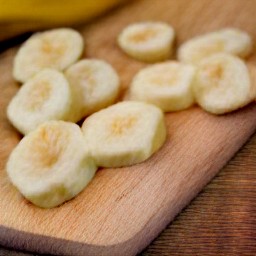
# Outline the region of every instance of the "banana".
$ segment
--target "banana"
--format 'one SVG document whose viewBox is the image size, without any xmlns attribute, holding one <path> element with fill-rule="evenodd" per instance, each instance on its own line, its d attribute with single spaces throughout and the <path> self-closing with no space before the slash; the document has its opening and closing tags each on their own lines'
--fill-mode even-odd
<svg viewBox="0 0 256 256">
<path fill-rule="evenodd" d="M 13 98 L 7 108 L 7 116 L 9 120 L 22 134 L 26 134 L 33 130 L 42 123 L 49 120 L 69 120 L 72 97 L 68 82 L 67 81 L 63 74 L 56 70 L 50 69 L 44 69 L 25 83 Z"/>
<path fill-rule="evenodd" d="M 248 56 L 252 51 L 252 40 L 250 36 L 245 32 L 235 28 L 226 28 L 218 31 L 213 32 L 200 36 L 194 38 L 182 44 L 178 50 L 178 60 L 179 60 L 185 63 L 197 64 L 204 58 L 214 54 L 224 52 L 228 53 L 244 58 Z"/>
<path fill-rule="evenodd" d="M 19 35 L 28 31 L 30 32 L 42 29 L 47 29 L 58 26 L 68 26 L 83 23 L 103 13 L 117 5 L 119 5 L 126 0 L 74 0 L 70 1 L 54 0 L 35 1 L 27 0 L 19 0 L 17 9 L 13 7 L 17 5 L 17 0 L 0 0 L 1 11 L 0 12 L 0 41 Z"/>
<path fill-rule="evenodd" d="M 195 73 L 195 69 L 193 66 L 179 63 L 175 61 L 170 61 L 163 63 L 159 64 L 155 64 L 145 68 L 138 72 L 133 79 L 128 93 L 128 99 L 135 100 L 144 101 L 153 104 L 157 106 L 166 112 L 171 111 L 176 111 L 185 109 L 191 106 L 194 102 L 194 98 L 192 90 L 192 85 Z"/>
<path fill-rule="evenodd" d="M 120 87 L 120 83 L 118 75 L 111 65 L 106 62 L 102 60 L 92 59 L 82 60 L 69 67 L 66 71 L 65 74 L 70 84 L 73 95 L 73 101 L 75 105 L 72 108 L 77 110 L 73 112 L 77 113 L 76 114 L 73 119 L 74 123 L 78 121 L 82 118 L 90 114 L 108 106 L 114 103 L 118 96 Z"/>
<path fill-rule="evenodd" d="M 22 22 L 27 22 L 27 26 L 29 31 L 31 24 L 36 23 L 42 26 L 49 25 L 53 26 L 66 25 L 77 23 L 81 23 L 90 19 L 125 1 L 123 0 L 74 0 L 70 1 L 54 0 L 32 1 L 34 0 L 19 0 L 18 5 L 17 4 L 17 0 L 0 0 L 1 11 L 0 14 L 0 23 L 5 24 L 11 23 L 15 23 L 18 25 Z"/>
<path fill-rule="evenodd" d="M 120 34 L 118 38 L 118 43 L 121 49 L 127 54 L 135 59 L 142 61 L 148 62 L 152 62 L 161 61 L 169 58 L 172 53 L 173 49 L 173 44 L 175 36 L 174 29 L 169 25 L 165 23 L 161 22 L 142 22 L 130 25 L 123 30 Z"/>
<path fill-rule="evenodd" d="M 33 76 L 37 73 L 44 68 L 51 68 L 59 70 L 63 70 L 78 60 L 82 53 L 84 45 L 82 36 L 74 30 L 69 28 L 60 28 L 58 29 L 54 29 L 32 35 L 21 47 L 15 57 L 14 62 L 13 75 L 16 80 L 23 83 Z"/>
<path fill-rule="evenodd" d="M 250 75 L 246 65 L 242 60 L 237 57 L 224 53 L 220 53 L 206 58 L 199 63 L 198 68 L 193 86 L 193 91 L 197 102 L 202 108 L 211 113 L 216 114 L 222 114 L 230 112 L 240 108 L 251 102 L 255 97 L 255 90 L 254 86 L 250 80 Z"/>
<path fill-rule="evenodd" d="M 129 166 L 143 161 L 147 159 L 162 146 L 166 138 L 166 131 L 163 113 L 160 109 L 152 105 L 141 102 L 127 102 L 118 103 L 91 115 L 85 120 L 82 126 L 82 131 L 84 135 L 85 141 L 89 148 L 91 154 L 95 160 L 98 166 L 107 167 L 116 167 Z"/>
<path fill-rule="evenodd" d="M 89 156 L 88 151 L 85 145 L 82 133 L 79 126 L 75 124 L 62 121 L 50 121 L 43 124 L 28 135 L 23 138 L 13 151 L 10 156 L 7 163 L 6 169 L 9 177 L 14 186 L 20 191 L 22 195 L 34 204 L 43 208 L 51 208 L 59 205 L 75 196 L 84 189 L 94 176 L 97 168 L 93 159 Z"/>
</svg>

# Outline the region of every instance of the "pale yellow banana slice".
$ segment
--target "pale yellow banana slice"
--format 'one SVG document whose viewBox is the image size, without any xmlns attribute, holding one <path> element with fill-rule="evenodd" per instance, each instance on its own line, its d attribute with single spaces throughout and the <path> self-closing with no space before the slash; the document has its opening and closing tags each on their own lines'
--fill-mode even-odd
<svg viewBox="0 0 256 256">
<path fill-rule="evenodd" d="M 72 97 L 68 82 L 61 72 L 51 69 L 44 69 L 24 84 L 11 101 L 7 109 L 7 115 L 9 120 L 22 134 L 26 134 L 35 129 L 39 125 L 48 120 L 69 120 Z"/>
<path fill-rule="evenodd" d="M 224 52 L 232 54 L 241 57 L 247 57 L 252 51 L 252 40 L 250 36 L 245 32 L 238 29 L 232 28 L 223 29 L 193 38 L 181 45 L 178 51 L 178 59 L 183 62 L 186 63 L 196 64 L 200 62 L 203 58 L 208 57 L 213 54 Z"/>
<path fill-rule="evenodd" d="M 82 126 L 82 130 L 85 138 L 85 142 L 89 147 L 90 151 L 98 166 L 107 167 L 118 167 L 127 166 L 142 162 L 147 159 L 162 146 L 166 138 L 166 131 L 163 114 L 161 110 L 153 105 L 140 102 L 127 101 L 113 105 L 92 115 L 86 119 Z"/>
<path fill-rule="evenodd" d="M 118 43 L 121 49 L 130 56 L 135 59 L 147 62 L 152 62 L 161 61 L 167 59 L 171 56 L 173 49 L 173 44 L 175 36 L 174 29 L 169 25 L 165 23 L 161 22 L 143 22 L 130 25 L 123 30 L 120 34 L 118 38 Z"/>
<path fill-rule="evenodd" d="M 7 172 L 11 181 L 23 195 L 26 198 L 34 204 L 40 207 L 47 208 L 55 207 L 72 198 L 82 191 L 91 180 L 95 173 L 97 168 L 93 159 L 89 156 L 81 130 L 78 125 L 62 121 L 50 121 L 43 124 L 28 135 L 24 137 L 12 152 L 7 163 Z"/>
<path fill-rule="evenodd" d="M 63 70 L 78 60 L 81 55 L 83 51 L 83 39 L 81 35 L 73 29 L 67 28 L 62 28 L 58 29 L 55 29 L 39 33 L 37 33 L 32 36 L 22 45 L 14 59 L 14 64 L 13 75 L 16 80 L 21 82 L 25 82 L 34 75 L 44 68 L 53 68 L 59 70 Z"/>
<path fill-rule="evenodd" d="M 250 80 L 249 72 L 245 63 L 237 57 L 223 53 L 218 53 L 220 54 L 213 55 L 203 60 L 199 63 L 195 81 L 193 85 L 194 94 L 197 102 L 202 108 L 211 113 L 216 114 L 222 114 L 233 111 L 246 105 L 252 101 L 255 96 L 254 86 Z"/>
<path fill-rule="evenodd" d="M 144 101 L 153 104 L 157 106 L 166 112 L 171 111 L 183 110 L 189 107 L 194 104 L 194 99 L 192 89 L 192 85 L 195 73 L 195 69 L 192 65 L 183 64 L 173 61 L 163 63 L 159 64 L 155 64 L 151 66 L 145 68 L 138 72 L 133 79 L 128 93 L 130 99 L 135 100 Z"/>
<path fill-rule="evenodd" d="M 81 60 L 70 67 L 66 70 L 65 74 L 70 84 L 73 95 L 73 99 L 74 105 L 71 109 L 76 109 L 74 118 L 73 118 L 75 122 L 79 121 L 82 118 L 90 114 L 108 106 L 114 103 L 118 96 L 120 87 L 120 83 L 118 75 L 111 65 L 106 62 L 102 60 L 92 59 L 85 60 Z"/>
</svg>

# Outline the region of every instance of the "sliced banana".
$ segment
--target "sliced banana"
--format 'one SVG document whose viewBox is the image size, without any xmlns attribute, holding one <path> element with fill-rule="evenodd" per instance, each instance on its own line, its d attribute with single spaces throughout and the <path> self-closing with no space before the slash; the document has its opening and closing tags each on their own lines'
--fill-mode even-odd
<svg viewBox="0 0 256 256">
<path fill-rule="evenodd" d="M 86 142 L 89 147 L 90 151 L 98 166 L 107 167 L 118 167 L 127 166 L 142 162 L 147 159 L 162 146 L 166 138 L 166 130 L 162 111 L 158 108 L 152 105 L 140 102 L 133 102 L 123 102 L 113 105 L 94 114 L 87 118 L 83 124 L 82 129 Z"/>
<path fill-rule="evenodd" d="M 202 108 L 211 113 L 216 114 L 222 114 L 233 111 L 246 105 L 252 101 L 255 96 L 255 91 L 254 86 L 250 80 L 250 76 L 246 65 L 240 58 L 224 53 L 218 53 L 220 54 L 213 55 L 203 60 L 199 63 L 195 81 L 193 85 L 194 94 L 197 102 Z"/>
<path fill-rule="evenodd" d="M 252 40 L 250 36 L 245 32 L 238 29 L 232 28 L 227 28 L 200 36 L 194 38 L 182 44 L 178 50 L 178 59 L 183 62 L 186 63 L 196 64 L 200 62 L 203 58 L 208 57 L 213 54 L 224 52 L 232 54 L 243 58 L 248 56 L 252 51 Z"/>
<path fill-rule="evenodd" d="M 14 59 L 14 64 L 13 75 L 16 80 L 22 82 L 26 82 L 30 78 L 41 70 L 45 68 L 53 68 L 59 70 L 63 70 L 75 62 L 81 55 L 83 51 L 83 39 L 81 35 L 73 29 L 67 28 L 60 28 L 34 34 L 22 45 Z"/>
<path fill-rule="evenodd" d="M 114 103 L 117 98 L 119 93 L 120 85 L 119 77 L 116 72 L 111 65 L 106 62 L 102 60 L 92 59 L 88 59 L 86 60 L 82 60 L 76 63 L 70 67 L 66 70 L 65 74 L 70 84 L 73 94 L 74 104 L 75 105 L 71 108 L 76 110 L 73 119 L 76 122 L 82 118 L 90 114 L 108 106 Z"/>
<path fill-rule="evenodd" d="M 48 120 L 69 120 L 72 97 L 68 82 L 62 73 L 52 69 L 44 69 L 24 84 L 11 101 L 7 109 L 7 115 L 9 120 L 22 134 L 26 134 L 35 129 L 39 125 Z"/>
<path fill-rule="evenodd" d="M 28 135 L 24 137 L 12 152 L 7 163 L 7 172 L 11 181 L 14 185 L 22 194 L 26 198 L 34 204 L 40 207 L 47 208 L 55 207 L 72 198 L 82 191 L 91 180 L 95 173 L 97 168 L 94 161 L 89 155 L 84 142 L 82 133 L 78 125 L 62 121 L 49 121 L 39 127 Z"/>
<path fill-rule="evenodd" d="M 153 62 L 160 61 L 167 59 L 171 56 L 173 49 L 173 44 L 175 36 L 174 29 L 169 25 L 165 23 L 161 22 L 143 22 L 130 25 L 124 29 L 121 33 L 118 38 L 118 43 L 121 49 L 130 56 L 138 60 L 149 62 Z"/>
<path fill-rule="evenodd" d="M 143 69 L 137 73 L 133 79 L 130 88 L 128 92 L 128 96 L 131 100 L 135 100 L 144 101 L 153 104 L 157 106 L 166 112 L 171 111 L 176 111 L 185 109 L 191 106 L 194 102 L 194 98 L 192 90 L 192 85 L 195 73 L 195 69 L 192 65 L 183 64 L 173 61 L 153 65 Z"/>
</svg>

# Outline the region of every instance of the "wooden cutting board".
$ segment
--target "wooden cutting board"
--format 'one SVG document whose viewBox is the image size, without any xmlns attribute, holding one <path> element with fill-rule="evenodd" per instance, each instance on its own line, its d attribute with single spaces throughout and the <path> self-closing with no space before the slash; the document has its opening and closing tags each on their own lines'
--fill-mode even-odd
<svg viewBox="0 0 256 256">
<path fill-rule="evenodd" d="M 11 49 L 0 56 L 0 86 L 1 90 L 0 99 L 1 108 L 0 117 L 0 138 L 1 142 L 0 149 L 0 245 L 47 254 L 68 255 L 134 255 L 143 249 L 197 194 L 216 174 L 256 130 L 256 103 L 231 114 L 217 117 L 206 113 L 196 107 L 181 112 L 166 114 L 166 121 L 168 129 L 168 139 L 163 148 L 151 158 L 143 163 L 129 168 L 107 169 L 100 169 L 95 178 L 85 190 L 74 199 L 55 209 L 46 210 L 35 207 L 22 198 L 9 182 L 5 172 L 5 164 L 9 154 L 21 137 L 8 122 L 6 118 L 6 106 L 19 87 L 13 80 L 11 76 L 11 71 L 13 59 L 16 49 Z M 191 1 L 183 0 L 144 0 L 132 2 L 113 12 L 109 15 L 80 28 L 85 39 L 86 49 L 84 57 L 105 59 L 115 67 L 120 75 L 124 90 L 128 86 L 133 76 L 144 64 L 131 59 L 121 52 L 116 45 L 116 37 L 123 27 L 132 22 L 148 20 L 161 20 L 172 24 L 176 30 L 178 35 L 177 45 L 185 40 L 199 34 L 227 26 L 235 26 L 248 31 L 256 40 L 255 18 L 256 1 L 230 0 L 216 0 L 212 1 L 204 0 Z M 255 54 L 250 60 L 255 64 Z"/>
</svg>

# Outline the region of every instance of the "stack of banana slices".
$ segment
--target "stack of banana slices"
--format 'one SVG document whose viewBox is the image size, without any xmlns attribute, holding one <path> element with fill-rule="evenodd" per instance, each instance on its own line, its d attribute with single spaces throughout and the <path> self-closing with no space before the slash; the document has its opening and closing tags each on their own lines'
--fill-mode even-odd
<svg viewBox="0 0 256 256">
<path fill-rule="evenodd" d="M 7 111 L 8 119 L 24 137 L 12 152 L 7 163 L 7 172 L 11 181 L 24 197 L 39 207 L 48 208 L 57 206 L 74 197 L 84 189 L 94 176 L 98 167 L 121 167 L 141 163 L 162 147 L 167 135 L 163 112 L 185 110 L 196 103 L 212 114 L 224 114 L 245 106 L 256 98 L 256 90 L 247 65 L 239 58 L 248 56 L 252 50 L 252 39 L 244 32 L 237 29 L 224 29 L 191 39 L 178 48 L 178 61 L 167 61 L 173 54 L 175 32 L 171 26 L 162 22 L 143 22 L 128 26 L 118 36 L 118 45 L 129 56 L 140 61 L 155 63 L 142 69 L 135 75 L 123 101 L 119 102 L 120 80 L 116 70 L 108 63 L 99 59 L 80 59 L 84 49 L 83 37 L 73 29 L 65 28 L 55 29 L 35 34 L 22 45 L 14 60 L 13 77 L 23 85 L 10 102 Z M 76 123 L 86 117 L 81 128 Z"/>
</svg>

